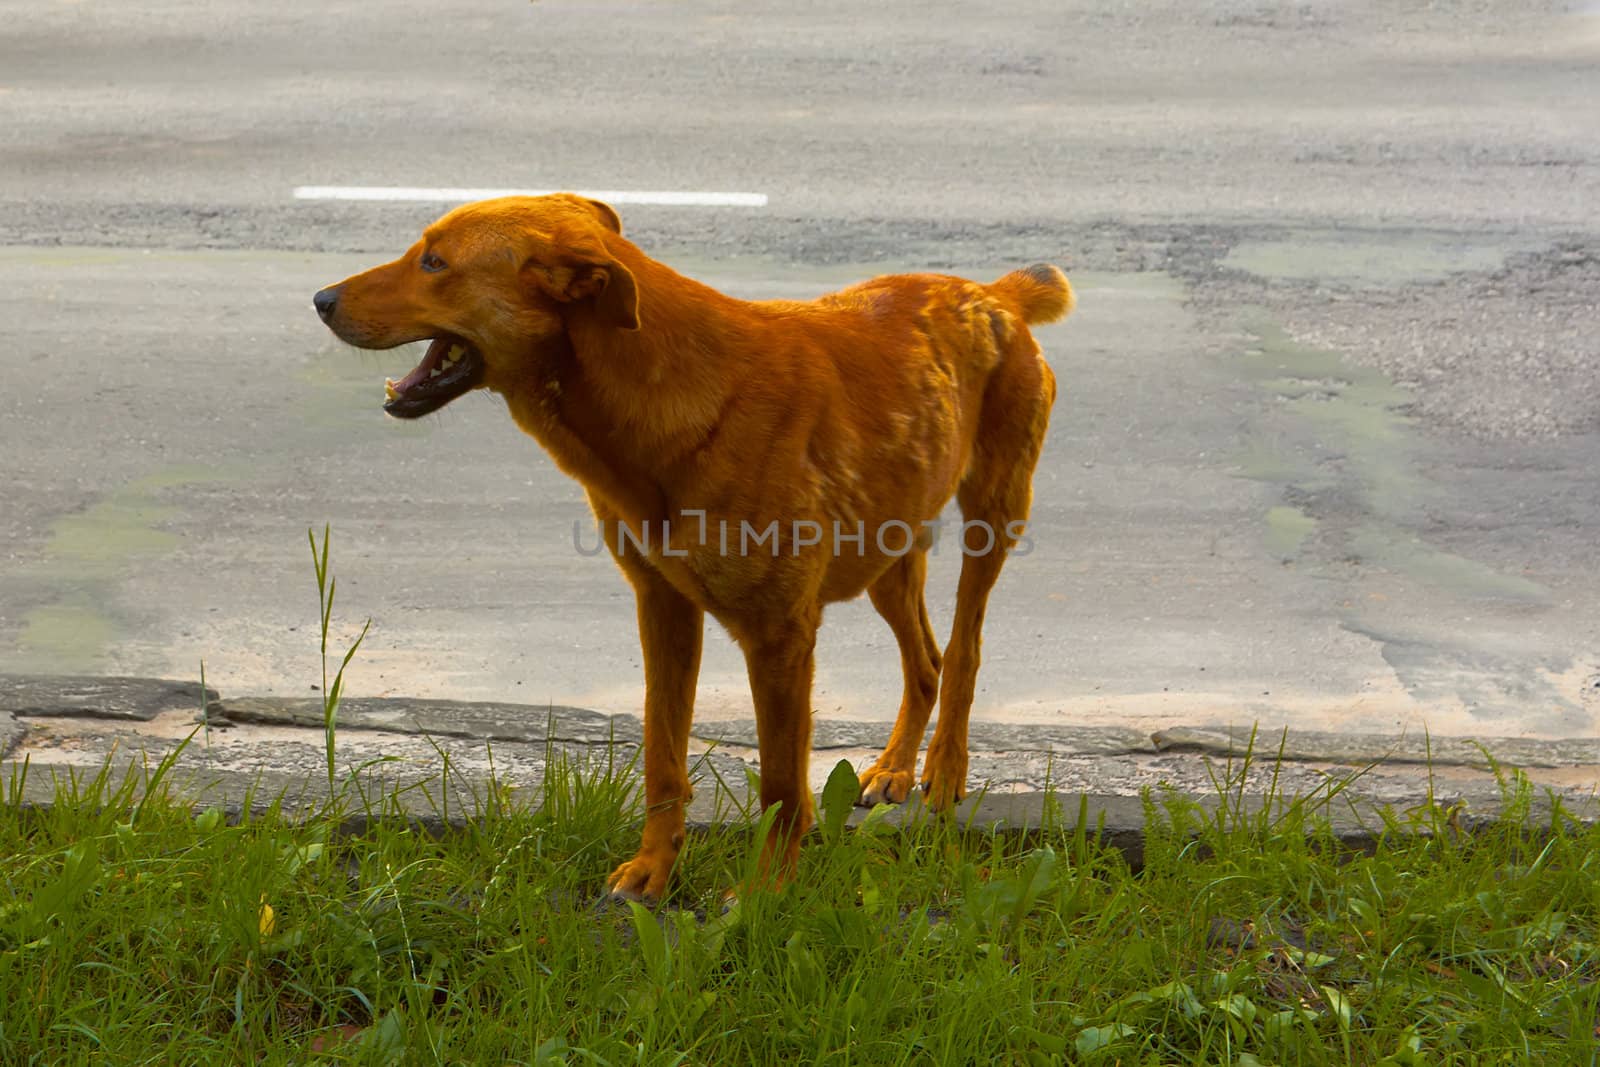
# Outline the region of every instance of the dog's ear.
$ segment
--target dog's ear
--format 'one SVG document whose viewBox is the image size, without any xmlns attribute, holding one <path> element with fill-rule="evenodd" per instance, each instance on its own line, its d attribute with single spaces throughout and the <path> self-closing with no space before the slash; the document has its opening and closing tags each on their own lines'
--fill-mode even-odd
<svg viewBox="0 0 1600 1067">
<path fill-rule="evenodd" d="M 564 304 L 591 299 L 598 314 L 607 322 L 622 329 L 635 330 L 640 328 L 637 287 L 632 273 L 613 257 L 597 242 L 586 242 L 580 245 L 569 245 L 556 252 L 538 254 L 524 262 L 524 273 L 531 275 L 540 289 Z"/>
<path fill-rule="evenodd" d="M 607 203 L 570 192 L 550 194 L 550 199 L 559 200 L 588 212 L 607 229 L 618 235 L 622 235 L 622 225 L 618 212 Z"/>
<path fill-rule="evenodd" d="M 598 313 L 608 322 L 623 329 L 636 330 L 640 329 L 637 289 L 633 274 L 615 259 L 597 263 L 587 263 L 575 269 L 567 288 L 568 300 L 592 298 Z"/>
<path fill-rule="evenodd" d="M 616 235 L 622 235 L 622 226 L 619 214 L 610 205 L 598 200 L 585 198 L 586 205 L 599 217 L 601 222 Z"/>
</svg>

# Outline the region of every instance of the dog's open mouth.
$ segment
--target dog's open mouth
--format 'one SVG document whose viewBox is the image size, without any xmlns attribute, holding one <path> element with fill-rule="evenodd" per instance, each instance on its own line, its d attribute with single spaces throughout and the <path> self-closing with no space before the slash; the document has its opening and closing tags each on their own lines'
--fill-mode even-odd
<svg viewBox="0 0 1600 1067">
<path fill-rule="evenodd" d="M 386 379 L 386 399 L 384 409 L 388 414 L 402 418 L 415 418 L 434 411 L 480 384 L 484 368 L 483 358 L 471 345 L 459 338 L 442 334 L 431 341 L 421 362 L 400 380 Z"/>
</svg>

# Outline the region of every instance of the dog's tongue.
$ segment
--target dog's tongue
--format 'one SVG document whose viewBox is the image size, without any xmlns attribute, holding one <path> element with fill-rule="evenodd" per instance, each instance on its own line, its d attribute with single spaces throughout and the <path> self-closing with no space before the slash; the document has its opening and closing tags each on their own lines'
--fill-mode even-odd
<svg viewBox="0 0 1600 1067">
<path fill-rule="evenodd" d="M 443 337 L 432 340 L 421 362 L 410 372 L 397 382 L 393 381 L 386 382 L 391 399 L 396 395 L 403 394 L 421 382 L 427 380 L 440 365 L 452 342 L 448 337 Z"/>
</svg>

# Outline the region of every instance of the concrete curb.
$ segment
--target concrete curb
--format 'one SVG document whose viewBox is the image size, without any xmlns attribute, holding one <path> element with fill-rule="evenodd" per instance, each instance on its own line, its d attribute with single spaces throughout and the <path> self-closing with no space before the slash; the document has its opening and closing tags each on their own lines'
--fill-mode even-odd
<svg viewBox="0 0 1600 1067">
<path fill-rule="evenodd" d="M 1142 798 L 1116 795 L 1037 792 L 969 797 L 952 813 L 955 823 L 983 833 L 1030 836 L 1048 828 L 1067 834 L 1082 828 L 1101 843 L 1120 852 L 1135 871 L 1143 865 L 1147 836 L 1146 808 Z M 531 802 L 523 790 L 510 789 L 510 796 L 492 802 L 490 782 L 455 779 L 442 789 L 438 778 L 404 780 L 368 774 L 349 786 L 337 833 L 345 837 L 361 836 L 376 824 L 402 821 L 420 832 L 439 836 Z M 230 823 L 276 810 L 294 819 L 322 811 L 330 795 L 325 777 L 262 774 L 247 782 L 186 771 L 167 778 L 161 795 L 198 813 L 217 808 Z M 1470 834 L 1491 826 L 1504 811 L 1500 795 L 1471 798 L 1438 796 L 1435 818 L 1419 818 L 1412 832 L 1396 809 L 1346 797 L 1317 803 L 1313 825 L 1343 849 L 1371 853 L 1381 839 L 1394 833 L 1421 832 L 1438 817 L 1458 832 Z M 691 834 L 754 826 L 754 801 L 701 785 L 687 815 Z M 70 781 L 55 773 L 31 771 L 24 776 L 19 764 L 0 764 L 0 789 L 23 810 L 49 811 L 56 807 Z M 96 798 L 122 795 L 133 804 L 145 799 L 139 768 L 130 763 L 108 774 Z M 878 816 L 887 825 L 897 829 L 936 817 L 915 798 Z M 1548 823 L 1554 808 L 1548 795 L 1530 798 L 1524 824 L 1534 832 Z M 1586 824 L 1600 823 L 1600 801 L 1562 802 L 1562 812 Z M 1180 802 L 1192 802 L 1210 818 L 1231 797 L 1178 795 Z M 1238 799 L 1238 818 L 1247 821 L 1262 813 L 1266 799 L 1258 795 Z M 856 828 L 873 814 L 857 807 L 847 822 Z M 81 776 L 72 795 L 86 800 Z"/>
<path fill-rule="evenodd" d="M 1455 812 L 1454 826 L 1469 827 L 1495 818 L 1506 794 L 1485 753 L 1492 753 L 1502 776 L 1521 768 L 1534 784 L 1536 818 L 1548 815 L 1553 798 L 1580 820 L 1600 820 L 1593 784 L 1594 743 L 1516 739 L 1413 738 L 1297 732 L 1282 736 L 1216 727 L 1176 727 L 1149 737 L 1120 728 L 975 724 L 971 732 L 974 794 L 956 809 L 956 820 L 997 833 L 1031 833 L 1048 824 L 1075 829 L 1080 819 L 1137 865 L 1145 847 L 1145 795 L 1174 794 L 1214 812 L 1223 801 L 1257 813 L 1270 797 L 1339 795 L 1321 807 L 1335 837 L 1352 848 L 1370 847 L 1386 829 L 1384 814 L 1433 804 Z M 320 700 L 206 695 L 206 728 L 195 737 L 201 700 L 199 686 L 157 679 L 0 676 L 0 788 L 25 807 L 47 809 L 105 771 L 103 798 L 128 785 L 127 797 L 138 799 L 152 766 L 170 757 L 167 795 L 198 810 L 217 807 L 233 818 L 279 806 L 291 814 L 318 811 L 328 802 Z M 376 818 L 403 818 L 432 833 L 462 826 L 504 801 L 530 807 L 541 796 L 551 755 L 627 773 L 641 742 L 639 720 L 581 708 L 399 699 L 351 699 L 340 704 L 337 783 L 350 783 L 346 829 L 356 832 Z M 699 829 L 736 825 L 749 819 L 741 790 L 757 767 L 753 722 L 711 722 L 696 729 L 698 794 L 688 816 Z M 844 757 L 859 767 L 887 732 L 887 724 L 821 720 L 816 724 L 815 779 Z M 891 826 L 928 816 L 916 798 L 886 815 Z M 1581 784 L 1537 789 L 1540 768 L 1553 768 Z"/>
</svg>

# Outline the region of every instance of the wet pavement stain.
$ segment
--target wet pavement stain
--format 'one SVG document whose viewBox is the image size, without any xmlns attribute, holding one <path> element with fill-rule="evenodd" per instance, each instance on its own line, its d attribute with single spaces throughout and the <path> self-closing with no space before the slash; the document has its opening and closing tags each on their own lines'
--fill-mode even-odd
<svg viewBox="0 0 1600 1067">
<path fill-rule="evenodd" d="M 1430 544 L 1419 529 L 1428 522 L 1428 506 L 1440 491 L 1425 475 L 1427 447 L 1410 412 L 1411 395 L 1374 369 L 1351 365 L 1335 352 L 1298 344 L 1273 322 L 1259 314 L 1245 323 L 1250 340 L 1237 358 L 1238 372 L 1273 399 L 1270 411 L 1239 456 L 1239 475 L 1281 487 L 1281 500 L 1264 515 L 1263 545 L 1276 558 L 1316 576 L 1335 576 L 1354 567 L 1391 589 L 1384 592 L 1404 600 L 1408 586 L 1464 604 L 1498 605 L 1502 610 L 1543 612 L 1555 602 L 1550 590 L 1539 584 Z M 1418 700 L 1456 699 L 1475 715 L 1492 716 L 1507 708 L 1545 708 L 1543 727 L 1562 731 L 1585 717 L 1552 681 L 1568 665 L 1548 659 L 1535 662 L 1475 645 L 1466 635 L 1446 631 L 1410 633 L 1376 621 L 1370 606 L 1351 599 L 1343 609 L 1343 629 L 1376 641 L 1401 684 Z"/>
<path fill-rule="evenodd" d="M 1368 232 L 1356 237 L 1325 231 L 1301 231 L 1284 239 L 1247 241 L 1237 244 L 1222 260 L 1220 266 L 1275 281 L 1335 283 L 1370 289 L 1439 281 L 1457 273 L 1493 271 L 1503 266 L 1508 255 L 1531 248 L 1530 241 L 1511 239 L 1483 242 L 1465 240 L 1458 235 L 1409 232 L 1387 235 Z"/>
<path fill-rule="evenodd" d="M 1286 562 L 1293 560 L 1298 555 L 1304 541 L 1316 530 L 1317 521 L 1296 507 L 1288 506 L 1277 506 L 1268 510 L 1267 517 L 1266 547 L 1272 555 Z"/>
<path fill-rule="evenodd" d="M 97 665 L 102 653 L 121 633 L 121 628 L 100 604 L 99 589 L 91 587 L 66 594 L 61 601 L 33 609 L 26 614 L 18 641 L 22 651 L 21 662 L 53 670 L 89 669 Z"/>
<path fill-rule="evenodd" d="M 1313 494 L 1340 489 L 1343 495 L 1357 495 L 1365 511 L 1390 521 L 1403 521 L 1417 513 L 1418 505 L 1431 490 L 1412 462 L 1411 418 L 1405 413 L 1412 397 L 1376 370 L 1348 365 L 1338 353 L 1298 345 L 1275 324 L 1258 318 L 1246 327 L 1256 343 L 1246 349 L 1238 365 L 1248 379 L 1277 398 L 1279 410 L 1288 418 L 1290 436 L 1312 446 L 1316 454 L 1309 464 L 1300 448 L 1295 459 L 1286 461 L 1278 448 L 1279 465 L 1298 472 L 1289 482 L 1300 492 Z M 1253 466 L 1262 466 L 1258 455 Z"/>
<path fill-rule="evenodd" d="M 1537 583 L 1518 576 L 1501 573 L 1479 562 L 1433 548 L 1419 538 L 1387 526 L 1374 524 L 1358 529 L 1350 539 L 1350 547 L 1355 558 L 1412 576 L 1434 587 L 1449 589 L 1473 597 L 1538 606 L 1549 604 L 1552 599 L 1551 591 Z"/>
<path fill-rule="evenodd" d="M 196 465 L 176 465 L 142 477 L 81 511 L 56 519 L 37 563 L 21 576 L 22 600 L 34 604 L 23 613 L 14 654 L 4 658 L 28 669 L 67 671 L 88 669 L 101 663 L 106 650 L 126 635 L 130 621 L 117 605 L 121 579 L 143 561 L 170 553 L 179 545 L 179 538 L 165 528 L 181 516 L 179 510 L 161 501 L 165 489 L 224 479 L 222 470 Z"/>
<path fill-rule="evenodd" d="M 51 536 L 45 547 L 46 568 L 67 577 L 94 578 L 114 573 L 133 558 L 161 554 L 172 549 L 178 539 L 158 527 L 175 516 L 175 509 L 155 502 L 148 487 L 136 483 L 115 495 L 92 505 L 82 512 L 61 518 L 54 523 Z"/>
<path fill-rule="evenodd" d="M 1330 529 L 1350 561 L 1373 563 L 1428 585 L 1463 595 L 1539 605 L 1550 601 L 1549 591 L 1529 580 L 1499 573 L 1486 565 L 1429 545 L 1411 526 L 1425 517 L 1426 504 L 1436 490 L 1419 468 L 1413 418 L 1407 412 L 1412 397 L 1377 370 L 1350 365 L 1338 353 L 1299 345 L 1274 324 L 1257 318 L 1247 327 L 1255 343 L 1245 350 L 1238 364 L 1246 377 L 1274 396 L 1288 424 L 1283 445 L 1254 440 L 1241 460 L 1241 475 L 1285 486 L 1288 512 L 1276 507 L 1267 514 L 1269 550 L 1290 544 L 1294 522 L 1309 521 Z M 1304 533 L 1291 546 L 1299 549 Z"/>
</svg>

